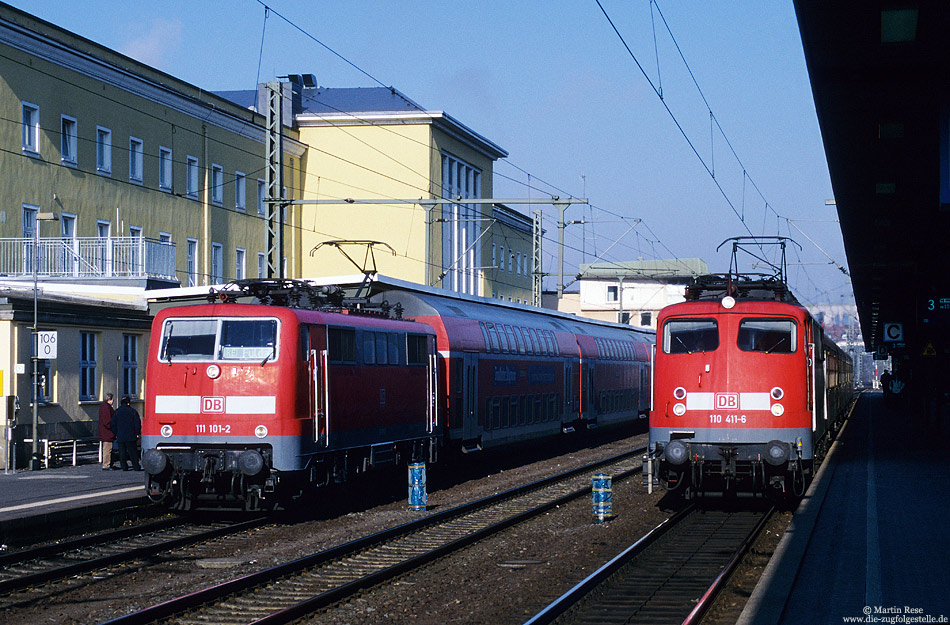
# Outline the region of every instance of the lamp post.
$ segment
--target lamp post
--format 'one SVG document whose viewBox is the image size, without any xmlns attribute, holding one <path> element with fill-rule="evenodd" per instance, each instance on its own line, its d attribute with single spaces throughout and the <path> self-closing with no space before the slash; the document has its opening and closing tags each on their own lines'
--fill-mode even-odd
<svg viewBox="0 0 950 625">
<path fill-rule="evenodd" d="M 39 348 L 38 343 L 38 262 L 39 224 L 43 221 L 55 221 L 59 219 L 59 215 L 52 212 L 36 212 L 34 228 L 34 241 L 32 258 L 33 282 L 33 311 L 32 344 L 32 445 L 31 470 L 41 470 L 42 464 L 38 449 L 38 405 L 39 395 L 38 352 Z"/>
</svg>

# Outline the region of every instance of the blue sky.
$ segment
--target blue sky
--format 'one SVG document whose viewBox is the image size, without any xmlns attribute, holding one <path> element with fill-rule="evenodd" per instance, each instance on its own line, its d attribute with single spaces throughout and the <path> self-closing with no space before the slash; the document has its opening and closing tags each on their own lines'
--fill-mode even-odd
<svg viewBox="0 0 950 625">
<path fill-rule="evenodd" d="M 700 256 L 718 273 L 728 270 L 728 254 L 715 249 L 726 237 L 780 233 L 798 240 L 804 251 L 788 253 L 791 288 L 808 304 L 850 300 L 850 283 L 829 259 L 846 266 L 836 213 L 825 201 L 833 197 L 791 0 L 656 0 L 600 0 L 632 53 L 632 57 L 595 0 L 440 2 L 426 0 L 339 2 L 268 0 L 269 17 L 258 0 L 130 2 L 107 0 L 12 0 L 12 5 L 208 90 L 244 89 L 286 73 L 314 73 L 320 85 L 337 87 L 392 85 L 429 110 L 442 110 L 510 152 L 507 161 L 496 164 L 495 197 L 588 196 L 592 206 L 571 208 L 567 218 L 593 223 L 567 227 L 567 275 L 574 274 L 585 250 L 588 263 L 611 247 L 601 261 Z M 555 211 L 546 210 L 545 270 L 555 274 Z M 644 220 L 631 231 L 618 217 Z"/>
</svg>

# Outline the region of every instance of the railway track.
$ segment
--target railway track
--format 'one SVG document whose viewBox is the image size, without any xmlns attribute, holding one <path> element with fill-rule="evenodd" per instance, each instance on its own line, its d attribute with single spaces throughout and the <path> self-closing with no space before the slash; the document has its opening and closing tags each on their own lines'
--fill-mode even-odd
<svg viewBox="0 0 950 625">
<path fill-rule="evenodd" d="M 733 570 L 775 509 L 752 510 L 702 509 L 690 506 L 657 527 L 532 618 L 524 625 L 597 625 L 610 622 L 634 622 L 644 625 L 697 624 Z"/>
<path fill-rule="evenodd" d="M 161 622 L 182 624 L 287 623 L 349 597 L 362 590 L 417 568 L 552 508 L 591 492 L 591 476 L 597 472 L 609 472 L 617 480 L 640 472 L 642 448 L 451 509 L 287 563 L 239 578 L 108 621 L 109 625 L 125 625 Z"/>
<path fill-rule="evenodd" d="M 20 600 L 14 594 L 60 579 L 100 570 L 175 549 L 258 527 L 265 523 L 265 519 L 254 519 L 241 522 L 211 522 L 196 524 L 180 517 L 137 527 L 115 530 L 77 539 L 0 555 L 0 606 L 7 604 L 9 599 Z"/>
</svg>

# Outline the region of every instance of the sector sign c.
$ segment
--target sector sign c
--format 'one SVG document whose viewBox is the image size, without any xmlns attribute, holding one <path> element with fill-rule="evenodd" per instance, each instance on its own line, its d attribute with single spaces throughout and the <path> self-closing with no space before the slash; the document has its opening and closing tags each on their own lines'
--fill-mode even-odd
<svg viewBox="0 0 950 625">
<path fill-rule="evenodd" d="M 903 330 L 903 323 L 885 323 L 883 326 L 883 338 L 884 342 L 889 342 L 891 343 L 904 341 Z"/>
</svg>

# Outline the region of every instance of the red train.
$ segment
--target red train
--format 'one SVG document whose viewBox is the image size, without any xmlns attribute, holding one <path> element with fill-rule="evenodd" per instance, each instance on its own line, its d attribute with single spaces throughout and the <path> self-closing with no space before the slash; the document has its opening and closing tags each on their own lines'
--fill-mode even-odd
<svg viewBox="0 0 950 625">
<path fill-rule="evenodd" d="M 707 493 L 803 493 L 806 482 L 845 415 L 853 395 L 852 360 L 825 335 L 819 322 L 794 300 L 782 281 L 746 279 L 729 276 L 703 276 L 687 289 L 687 301 L 664 308 L 659 314 L 650 429 L 650 449 L 645 471 L 648 480 L 657 479 L 664 487 L 691 496 Z"/>
<path fill-rule="evenodd" d="M 158 314 L 153 323 L 147 371 L 143 444 L 148 496 L 177 510 L 209 505 L 239 505 L 251 510 L 286 506 L 316 489 L 366 471 L 421 460 L 434 463 L 444 447 L 470 452 L 602 425 L 631 423 L 648 411 L 651 332 L 473 298 L 456 297 L 433 289 L 394 290 L 377 283 L 372 297 L 346 301 L 341 292 L 298 281 L 243 281 L 219 293 L 215 303 L 167 308 Z M 265 303 L 236 303 L 244 295 Z"/>
</svg>

